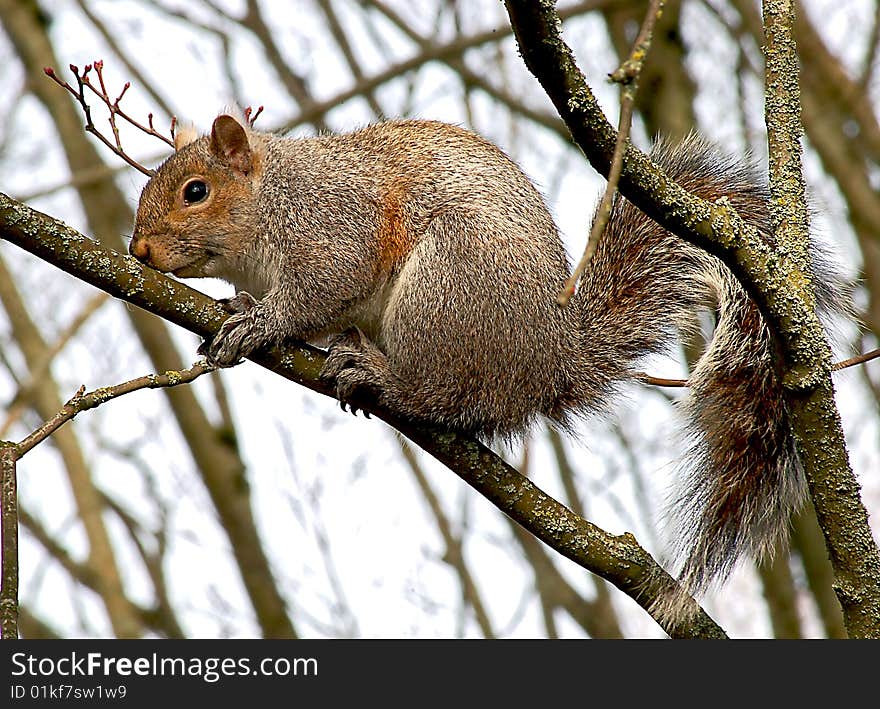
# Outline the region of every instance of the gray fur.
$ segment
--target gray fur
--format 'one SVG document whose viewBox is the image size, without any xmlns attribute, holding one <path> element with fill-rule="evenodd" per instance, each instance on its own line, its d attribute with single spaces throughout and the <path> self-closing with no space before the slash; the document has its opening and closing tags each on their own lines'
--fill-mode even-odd
<svg viewBox="0 0 880 709">
<path fill-rule="evenodd" d="M 496 147 L 467 130 L 431 121 L 392 121 L 342 135 L 292 140 L 246 131 L 255 169 L 240 172 L 216 150 L 207 136 L 180 148 L 143 190 L 131 252 L 146 262 L 185 275 L 215 275 L 251 293 L 206 348 L 210 359 L 227 366 L 258 348 L 290 339 L 313 339 L 344 332 L 333 340 L 323 375 L 335 381 L 340 399 L 358 406 L 372 398 L 406 416 L 488 438 L 520 435 L 541 415 L 565 426 L 572 417 L 605 410 L 619 385 L 629 381 L 642 357 L 665 350 L 698 309 L 717 308 L 719 322 L 712 343 L 694 370 L 686 410 L 692 442 L 688 464 L 673 509 L 687 587 L 700 591 L 711 578 L 725 575 L 742 550 L 761 555 L 784 532 L 788 517 L 804 498 L 803 476 L 794 450 L 767 329 L 755 306 L 721 261 L 671 235 L 622 198 L 617 200 L 604 238 L 568 309 L 555 304 L 569 269 L 560 238 L 540 195 L 515 164 Z M 770 238 L 766 191 L 748 168 L 716 154 L 712 148 L 693 136 L 676 147 L 660 144 L 652 155 L 672 177 L 697 194 L 712 199 L 726 195 L 742 216 Z M 209 177 L 213 196 L 202 206 L 180 208 L 180 188 L 193 174 Z M 833 303 L 835 293 L 820 285 L 821 302 Z"/>
</svg>

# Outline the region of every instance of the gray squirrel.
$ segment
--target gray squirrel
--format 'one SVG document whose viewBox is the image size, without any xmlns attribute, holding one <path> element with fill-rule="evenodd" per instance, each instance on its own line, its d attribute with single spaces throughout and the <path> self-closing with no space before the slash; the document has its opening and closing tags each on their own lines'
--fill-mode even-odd
<svg viewBox="0 0 880 709">
<path fill-rule="evenodd" d="M 606 412 L 620 386 L 636 378 L 636 365 L 647 355 L 664 351 L 701 309 L 716 312 L 714 336 L 689 377 L 690 391 L 684 403 L 691 446 L 672 509 L 683 584 L 695 594 L 726 575 L 742 552 L 761 557 L 786 535 L 789 516 L 805 499 L 805 478 L 795 450 L 768 328 L 754 303 L 722 261 L 670 234 L 621 196 L 616 199 L 605 235 L 567 308 L 556 303 L 570 268 L 558 232 L 540 194 L 514 162 L 492 143 L 465 129 L 436 121 L 404 120 L 383 122 L 346 134 L 291 139 L 253 130 L 247 122 L 221 114 L 207 136 L 178 132 L 175 151 L 143 188 L 129 252 L 145 264 L 181 277 L 217 277 L 232 283 L 240 291 L 230 302 L 234 312 L 202 350 L 213 363 L 228 367 L 258 349 L 288 340 L 331 337 L 322 376 L 334 382 L 339 401 L 356 405 L 370 398 L 402 415 L 488 439 L 521 435 L 541 416 L 566 428 L 579 415 Z M 748 165 L 725 156 L 693 135 L 674 147 L 661 141 L 650 154 L 669 176 L 694 193 L 711 201 L 725 196 L 741 216 L 771 241 L 767 190 Z M 814 264 L 818 302 L 834 310 L 838 292 L 817 250 Z"/>
</svg>

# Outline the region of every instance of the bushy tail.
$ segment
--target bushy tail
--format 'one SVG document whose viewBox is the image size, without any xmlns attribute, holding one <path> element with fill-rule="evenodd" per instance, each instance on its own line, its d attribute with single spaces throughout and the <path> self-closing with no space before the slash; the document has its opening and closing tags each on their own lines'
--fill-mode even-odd
<svg viewBox="0 0 880 709">
<path fill-rule="evenodd" d="M 690 391 L 683 404 L 688 420 L 690 447 L 671 507 L 682 581 L 690 593 L 702 592 L 711 581 L 724 579 L 741 553 L 762 557 L 786 534 L 790 515 L 805 500 L 805 480 L 794 446 L 780 380 L 775 367 L 770 334 L 755 304 L 722 261 L 669 234 L 626 200 L 618 199 L 605 235 L 581 283 L 578 299 L 585 321 L 585 361 L 602 362 L 602 374 L 612 381 L 627 381 L 643 356 L 664 350 L 678 334 L 693 328 L 696 311 L 708 309 L 717 315 L 713 338 L 690 376 Z M 660 143 L 651 154 L 670 176 L 690 191 L 711 201 L 726 196 L 744 219 L 771 240 L 767 191 L 749 165 L 725 157 L 695 135 L 675 146 Z M 817 273 L 819 303 L 831 303 L 835 296 L 825 276 Z M 584 403 L 589 407 L 591 391 L 583 390 Z"/>
<path fill-rule="evenodd" d="M 690 448 L 684 457 L 688 466 L 670 503 L 670 516 L 675 524 L 677 557 L 685 559 L 681 576 L 685 587 L 692 592 L 701 592 L 711 580 L 725 578 L 742 552 L 763 559 L 785 538 L 791 514 L 798 509 L 806 497 L 806 484 L 791 432 L 780 379 L 775 369 L 770 334 L 754 303 L 720 262 L 715 266 L 714 283 L 718 301 L 715 332 L 708 348 L 694 368 L 689 379 L 690 391 L 682 404 L 688 420 Z"/>
</svg>

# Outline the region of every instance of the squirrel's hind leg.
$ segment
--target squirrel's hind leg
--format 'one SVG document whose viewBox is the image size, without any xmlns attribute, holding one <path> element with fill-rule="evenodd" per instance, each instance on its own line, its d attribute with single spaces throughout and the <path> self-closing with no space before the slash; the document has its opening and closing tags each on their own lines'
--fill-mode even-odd
<svg viewBox="0 0 880 709">
<path fill-rule="evenodd" d="M 560 359 L 566 357 L 570 314 L 557 307 L 555 297 L 565 276 L 564 259 L 550 221 L 542 231 L 523 217 L 515 230 L 493 211 L 472 210 L 449 210 L 435 217 L 397 273 L 383 311 L 374 344 L 365 337 L 345 336 L 333 344 L 324 373 L 337 378 L 337 391 L 344 399 L 359 389 L 372 389 L 378 402 L 408 418 L 426 421 L 487 439 L 514 436 L 526 430 L 539 414 L 551 411 L 560 394 Z"/>
<path fill-rule="evenodd" d="M 344 411 L 347 405 L 354 415 L 372 400 L 388 404 L 387 400 L 399 387 L 399 383 L 390 368 L 385 354 L 356 327 L 352 327 L 330 339 L 328 355 L 320 374 L 321 378 L 335 383 L 337 397 Z"/>
</svg>

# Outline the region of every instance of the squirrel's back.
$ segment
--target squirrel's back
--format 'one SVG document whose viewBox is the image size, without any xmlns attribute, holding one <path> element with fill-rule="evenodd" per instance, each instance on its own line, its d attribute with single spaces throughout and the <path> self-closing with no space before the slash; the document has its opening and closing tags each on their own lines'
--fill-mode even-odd
<svg viewBox="0 0 880 709">
<path fill-rule="evenodd" d="M 528 249 L 530 242 L 560 269 L 566 269 L 566 258 L 551 217 L 540 194 L 518 166 L 497 146 L 471 131 L 450 124 L 427 120 L 398 120 L 373 124 L 352 132 L 297 139 L 274 138 L 266 145 L 266 169 L 270 171 L 262 180 L 261 199 L 270 210 L 278 200 L 289 200 L 292 212 L 311 211 L 303 202 L 319 202 L 325 216 L 345 218 L 356 215 L 376 221 L 377 248 L 393 251 L 382 261 L 398 263 L 425 232 L 430 221 L 452 210 L 494 214 L 507 220 L 511 228 L 501 229 L 495 234 L 495 243 L 506 248 Z M 292 196 L 286 185 L 292 180 L 298 189 Z M 334 221 L 333 228 L 344 226 Z"/>
</svg>

